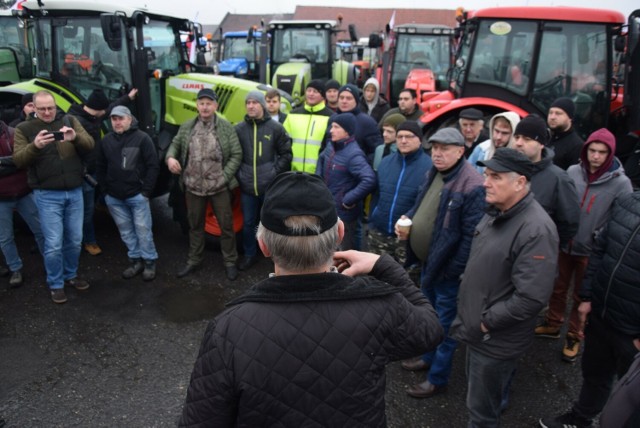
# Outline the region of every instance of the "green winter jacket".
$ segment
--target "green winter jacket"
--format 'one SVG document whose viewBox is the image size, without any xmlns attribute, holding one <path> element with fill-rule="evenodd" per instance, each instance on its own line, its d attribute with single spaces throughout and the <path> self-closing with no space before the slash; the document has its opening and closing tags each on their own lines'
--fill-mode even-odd
<svg viewBox="0 0 640 428">
<path fill-rule="evenodd" d="M 228 185 L 229 190 L 233 190 L 239 185 L 235 175 L 242 161 L 242 149 L 233 125 L 217 113 L 214 119 L 214 126 L 223 156 L 223 174 Z M 165 157 L 165 161 L 170 158 L 174 158 L 179 161 L 183 171 L 186 169 L 189 143 L 192 131 L 198 118 L 197 117 L 188 121 L 181 125 L 169 148 Z M 180 182 L 183 188 L 182 176 Z"/>
<path fill-rule="evenodd" d="M 20 168 L 28 168 L 28 185 L 34 189 L 59 190 L 75 189 L 83 184 L 84 167 L 81 157 L 90 153 L 95 145 L 94 140 L 85 130 L 76 118 L 69 116 L 70 124 L 77 134 L 74 141 L 59 141 L 49 144 L 41 149 L 37 148 L 33 142 L 38 133 L 42 130 L 57 131 L 64 126 L 64 115 L 61 111 L 52 122 L 46 123 L 36 117 L 21 123 L 16 128 L 14 139 L 14 153 L 13 158 L 16 165 Z"/>
</svg>

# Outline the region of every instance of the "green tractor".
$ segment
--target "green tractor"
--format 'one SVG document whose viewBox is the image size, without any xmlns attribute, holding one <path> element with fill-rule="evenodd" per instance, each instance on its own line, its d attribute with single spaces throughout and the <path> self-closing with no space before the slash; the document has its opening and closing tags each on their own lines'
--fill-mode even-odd
<svg viewBox="0 0 640 428">
<path fill-rule="evenodd" d="M 318 79 L 325 81 L 333 78 L 342 84 L 358 82 L 358 70 L 353 64 L 336 57 L 336 35 L 341 32 L 339 21 L 331 20 L 274 20 L 269 23 L 267 30 L 270 36 L 270 46 L 269 65 L 272 86 L 290 94 L 296 106 L 302 104 L 304 100 L 306 86 L 311 80 Z M 350 26 L 350 38 L 357 40 L 354 28 Z"/>
<path fill-rule="evenodd" d="M 159 195 L 168 192 L 171 176 L 164 163 L 164 155 L 180 125 L 196 115 L 196 95 L 201 88 L 213 88 L 219 96 L 219 112 L 234 124 L 243 120 L 245 97 L 248 92 L 256 89 L 266 91 L 267 87 L 258 83 L 231 77 L 213 75 L 209 67 L 192 63 L 187 60 L 188 47 L 181 40 L 185 34 L 191 34 L 192 44 L 201 39 L 196 25 L 187 19 L 164 14 L 149 8 L 101 2 L 75 2 L 71 9 L 68 2 L 49 0 L 42 9 L 37 0 L 27 0 L 12 19 L 19 23 L 21 40 L 36 41 L 25 45 L 34 68 L 32 78 L 0 87 L 0 117 L 7 122 L 17 115 L 22 94 L 45 89 L 53 93 L 59 108 L 66 112 L 73 103 L 83 103 L 94 89 L 102 89 L 109 99 L 115 99 L 135 88 L 139 90 L 132 109 L 139 122 L 139 128 L 150 135 L 155 142 L 161 167 L 161 172 L 154 194 Z M 217 234 L 215 218 L 208 215 L 207 229 L 210 233 Z M 241 213 L 235 220 L 236 230 L 242 227 Z M 22 67 L 18 58 L 16 68 Z"/>
</svg>

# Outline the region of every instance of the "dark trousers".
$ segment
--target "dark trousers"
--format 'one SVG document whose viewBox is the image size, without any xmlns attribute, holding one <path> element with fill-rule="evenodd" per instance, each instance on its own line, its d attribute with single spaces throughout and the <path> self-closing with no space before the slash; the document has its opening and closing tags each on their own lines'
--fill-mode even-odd
<svg viewBox="0 0 640 428">
<path fill-rule="evenodd" d="M 195 195 L 189 192 L 185 192 L 188 219 L 189 223 L 189 238 L 190 246 L 187 264 L 199 266 L 202 262 L 205 244 L 205 219 L 207 202 L 210 202 L 215 215 L 221 230 L 220 242 L 222 254 L 225 266 L 231 266 L 236 264 L 238 256 L 236 246 L 235 233 L 233 229 L 233 217 L 230 191 L 225 190 L 214 195 L 206 196 L 201 196 Z"/>
<path fill-rule="evenodd" d="M 589 317 L 585 333 L 585 344 L 582 359 L 582 370 L 583 382 L 578 400 L 573 406 L 573 411 L 580 417 L 591 420 L 597 416 L 602 410 L 607 401 L 616 377 L 621 377 L 626 373 L 638 351 L 633 344 L 633 337 L 621 333 L 615 330 L 605 321 L 596 314 L 592 312 Z"/>
</svg>

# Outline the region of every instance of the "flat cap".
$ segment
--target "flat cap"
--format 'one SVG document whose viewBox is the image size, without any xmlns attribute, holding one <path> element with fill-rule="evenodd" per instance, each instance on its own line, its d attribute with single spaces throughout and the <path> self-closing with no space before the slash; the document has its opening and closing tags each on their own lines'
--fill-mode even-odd
<svg viewBox="0 0 640 428">
<path fill-rule="evenodd" d="M 482 120 L 484 116 L 481 110 L 474 108 L 468 108 L 463 110 L 462 110 L 459 115 L 460 120 L 461 119 L 476 120 Z"/>
<path fill-rule="evenodd" d="M 476 162 L 477 165 L 485 167 L 499 173 L 514 172 L 524 176 L 529 181 L 533 175 L 534 165 L 526 155 L 514 149 L 502 147 L 504 148 L 498 148 L 491 159 L 487 160 L 481 160 Z"/>
<path fill-rule="evenodd" d="M 449 144 L 461 146 L 465 146 L 464 138 L 461 133 L 457 129 L 449 127 L 450 128 L 443 128 L 439 130 L 433 135 L 429 138 L 428 142 L 431 143 Z"/>
</svg>

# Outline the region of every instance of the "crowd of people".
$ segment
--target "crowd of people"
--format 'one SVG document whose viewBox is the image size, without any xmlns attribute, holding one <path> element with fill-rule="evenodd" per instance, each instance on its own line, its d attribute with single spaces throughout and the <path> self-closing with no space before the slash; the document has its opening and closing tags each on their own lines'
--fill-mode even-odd
<svg viewBox="0 0 640 428">
<path fill-rule="evenodd" d="M 462 109 L 456 126 L 440 129 L 424 138 L 415 90 L 401 90 L 397 108 L 390 109 L 373 77 L 363 87 L 313 80 L 307 85 L 304 104 L 285 115 L 278 91 L 250 91 L 245 98 L 245 120 L 233 125 L 218 113 L 218 96 L 211 88 L 200 89 L 196 98 L 197 117 L 182 124 L 163 158 L 185 202 L 189 244 L 188 257 L 176 277 L 185 278 L 205 263 L 205 212 L 210 203 L 221 230 L 221 251 L 226 277 L 232 281 L 259 262 L 258 249 L 275 264 L 274 274 L 234 301 L 208 327 L 193 373 L 180 425 L 260 425 L 277 422 L 285 425 L 384 426 L 384 366 L 397 359 L 405 370 L 425 373 L 424 381 L 408 387 L 407 394 L 421 400 L 446 392 L 458 343 L 466 343 L 469 427 L 499 427 L 501 413 L 506 407 L 518 360 L 538 338 L 560 339 L 570 296 L 569 318 L 559 358 L 571 364 L 582 354 L 583 389 L 567 414 L 541 417 L 540 427 L 590 426 L 600 413 L 602 427 L 640 426 L 639 387 L 640 311 L 640 269 L 635 261 L 640 250 L 640 196 L 616 155 L 616 138 L 601 128 L 582 141 L 572 125 L 576 107 L 570 98 L 556 99 L 545 118 L 505 111 L 488 118 L 477 108 Z M 121 277 L 154 280 L 158 255 L 154 243 L 149 201 L 160 169 L 152 138 L 140 130 L 128 105 L 136 95 L 135 90 L 112 103 L 99 91 L 65 114 L 57 109 L 53 95 L 43 90 L 23 99 L 23 114 L 12 127 L 0 122 L 0 233 L 10 287 L 21 286 L 23 266 L 13 239 L 13 211 L 18 211 L 32 231 L 43 259 L 52 302 L 65 303 L 65 285 L 87 291 L 90 283 L 77 275 L 81 248 L 93 255 L 100 254 L 92 223 L 96 185 L 126 245 L 129 262 Z M 243 258 L 238 255 L 232 208 L 234 193 L 241 194 Z M 100 125 L 108 116 L 112 130 L 101 137 Z M 627 374 L 612 392 L 614 379 Z"/>
</svg>

